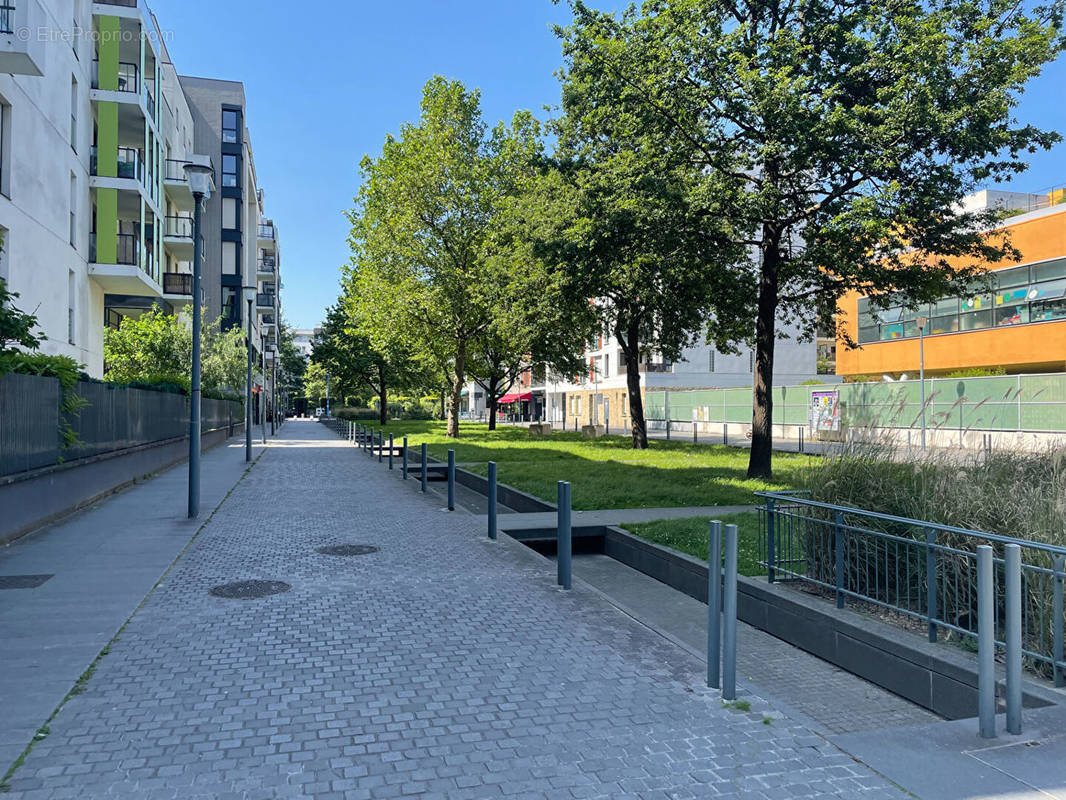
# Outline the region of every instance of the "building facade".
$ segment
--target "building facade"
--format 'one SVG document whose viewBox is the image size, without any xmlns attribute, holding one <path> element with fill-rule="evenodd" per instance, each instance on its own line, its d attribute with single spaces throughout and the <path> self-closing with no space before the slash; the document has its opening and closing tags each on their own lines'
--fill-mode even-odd
<svg viewBox="0 0 1066 800">
<path fill-rule="evenodd" d="M 964 208 L 975 209 L 996 205 L 1015 213 L 1001 227 L 1021 254 L 1021 261 L 986 265 L 993 274 L 993 289 L 966 298 L 950 297 L 912 311 L 901 304 L 883 311 L 873 309 L 869 300 L 854 293 L 842 299 L 838 307 L 844 327 L 859 347 L 848 347 L 842 337 L 837 346 L 837 373 L 843 376 L 918 376 L 923 361 L 927 376 L 935 376 L 962 370 L 1002 369 L 1010 374 L 1066 372 L 1066 207 L 1060 194 L 1042 195 L 998 191 L 978 193 L 961 201 Z"/>
<path fill-rule="evenodd" d="M 255 286 L 253 340 L 262 382 L 269 373 L 271 335 L 280 311 L 276 229 L 263 216 L 262 196 L 255 185 L 250 143 L 243 123 L 238 135 L 243 170 L 236 196 L 241 202 L 239 244 L 247 246 L 237 274 L 225 279 L 225 198 L 232 196 L 221 107 L 239 93 L 243 120 L 243 91 L 220 92 L 217 131 L 208 129 L 205 93 L 199 83 L 187 92 L 172 63 L 160 25 L 142 0 L 22 0 L 0 4 L 0 135 L 0 276 L 19 296 L 18 307 L 39 317 L 43 352 L 73 357 L 94 377 L 104 377 L 103 330 L 155 307 L 172 313 L 192 303 L 193 199 L 183 168 L 194 156 L 211 156 L 217 190 L 204 209 L 203 300 L 206 320 L 225 315 L 224 286 Z M 245 314 L 237 306 L 227 324 L 238 324 Z M 260 261 L 260 250 L 275 256 Z"/>
<path fill-rule="evenodd" d="M 502 399 L 500 413 L 525 421 L 544 420 L 565 428 L 589 424 L 604 425 L 609 421 L 612 428 L 629 426 L 630 412 L 625 361 L 617 342 L 609 336 L 601 336 L 583 354 L 588 369 L 578 376 L 556 376 L 534 367 L 524 372 Z M 748 387 L 753 384 L 754 351 L 747 347 L 737 354 L 725 354 L 706 344 L 698 344 L 684 349 L 682 359 L 675 363 L 656 358 L 640 362 L 641 397 L 648 391 L 667 389 L 702 389 Z M 816 377 L 818 349 L 816 342 L 800 342 L 795 329 L 788 328 L 775 349 L 775 382 L 782 385 L 801 382 Z M 472 381 L 464 391 L 463 413 L 470 419 L 484 419 L 488 413 L 484 390 Z"/>
</svg>

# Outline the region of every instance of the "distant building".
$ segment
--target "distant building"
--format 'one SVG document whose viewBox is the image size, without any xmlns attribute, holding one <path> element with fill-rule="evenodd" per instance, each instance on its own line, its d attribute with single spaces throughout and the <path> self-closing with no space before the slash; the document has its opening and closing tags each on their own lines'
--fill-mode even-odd
<svg viewBox="0 0 1066 800">
<path fill-rule="evenodd" d="M 293 331 L 293 342 L 295 346 L 301 353 L 304 357 L 309 359 L 313 351 L 313 343 L 322 330 L 322 326 L 317 326 L 313 329 L 297 329 Z"/>
<path fill-rule="evenodd" d="M 973 368 L 1003 368 L 1009 373 L 1063 372 L 1066 368 L 1066 205 L 1061 191 L 1043 195 L 988 190 L 966 197 L 959 205 L 969 211 L 998 206 L 1016 212 L 999 229 L 1010 232 L 1011 242 L 1021 253 L 1021 261 L 987 265 L 994 274 L 994 291 L 963 298 L 949 297 L 913 311 L 900 305 L 876 312 L 867 298 L 852 293 L 841 300 L 837 309 L 845 328 L 860 347 L 848 348 L 841 337 L 836 352 L 837 373 L 842 376 L 918 374 L 920 366 L 920 322 L 924 320 L 924 362 L 926 373 L 932 375 Z"/>
</svg>

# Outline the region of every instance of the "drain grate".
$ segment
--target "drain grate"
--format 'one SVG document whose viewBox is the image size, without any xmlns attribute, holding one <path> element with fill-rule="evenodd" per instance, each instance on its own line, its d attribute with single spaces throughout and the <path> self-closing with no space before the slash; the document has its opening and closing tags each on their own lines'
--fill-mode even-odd
<svg viewBox="0 0 1066 800">
<path fill-rule="evenodd" d="M 245 580 L 220 585 L 212 588 L 209 593 L 216 597 L 231 599 L 255 599 L 286 592 L 291 589 L 291 585 L 285 582 L 270 580 Z"/>
<path fill-rule="evenodd" d="M 325 546 L 315 549 L 319 554 L 344 557 L 360 556 L 379 552 L 379 548 L 367 545 L 345 544 Z"/>
<path fill-rule="evenodd" d="M 27 589 L 36 588 L 42 585 L 54 576 L 54 574 L 41 574 L 39 575 L 0 575 L 0 590 L 11 589 Z"/>
</svg>

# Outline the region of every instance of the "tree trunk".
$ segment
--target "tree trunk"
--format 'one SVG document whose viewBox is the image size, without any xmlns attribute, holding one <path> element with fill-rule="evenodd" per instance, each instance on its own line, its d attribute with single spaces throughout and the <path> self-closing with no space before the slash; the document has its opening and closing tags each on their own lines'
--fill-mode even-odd
<svg viewBox="0 0 1066 800">
<path fill-rule="evenodd" d="M 386 375 L 384 367 L 379 367 L 379 381 L 378 385 L 379 411 L 379 419 L 382 426 L 387 425 L 388 420 L 387 397 Z"/>
<path fill-rule="evenodd" d="M 458 438 L 459 434 L 459 409 L 461 402 L 461 394 L 465 380 L 465 345 L 461 344 L 457 350 L 455 360 L 450 402 L 447 413 L 447 437 Z"/>
<path fill-rule="evenodd" d="M 488 401 L 488 429 L 493 432 L 496 428 L 496 419 L 499 397 L 497 393 L 499 388 L 499 383 L 495 379 L 491 380 L 486 388 Z"/>
<path fill-rule="evenodd" d="M 639 329 L 637 323 L 630 323 L 625 338 L 618 337 L 626 363 L 627 377 L 627 386 L 629 401 L 633 449 L 647 449 L 648 444 L 646 423 L 640 384 L 639 359 Z"/>
<path fill-rule="evenodd" d="M 773 375 L 776 317 L 776 310 L 778 302 L 778 269 L 780 262 L 780 232 L 764 225 L 763 234 L 763 261 L 761 269 L 755 342 L 755 361 L 753 379 L 753 410 L 751 447 L 747 474 L 748 478 L 768 480 L 772 478 L 772 463 Z"/>
<path fill-rule="evenodd" d="M 446 397 L 447 387 L 442 387 L 440 397 L 440 403 L 439 420 L 444 421 L 446 417 Z"/>
</svg>

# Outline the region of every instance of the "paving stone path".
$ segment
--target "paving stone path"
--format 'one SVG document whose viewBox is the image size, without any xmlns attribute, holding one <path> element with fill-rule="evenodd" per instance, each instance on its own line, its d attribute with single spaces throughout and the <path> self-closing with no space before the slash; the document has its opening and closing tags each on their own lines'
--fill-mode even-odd
<svg viewBox="0 0 1066 800">
<path fill-rule="evenodd" d="M 110 648 L 82 693 L 70 698 L 10 782 L 11 798 L 332 798 L 437 797 L 690 798 L 904 797 L 903 792 L 754 697 L 750 713 L 724 707 L 718 695 L 703 688 L 703 665 L 581 586 L 568 593 L 554 587 L 554 567 L 513 541 L 487 542 L 474 515 L 440 512 L 439 502 L 405 486 L 323 426 L 293 421 L 246 476 Z M 243 579 L 285 580 L 292 590 L 260 599 L 221 599 L 208 594 L 215 585 Z M 318 554 L 317 547 L 347 543 L 375 545 L 379 552 L 349 558 Z"/>
</svg>

